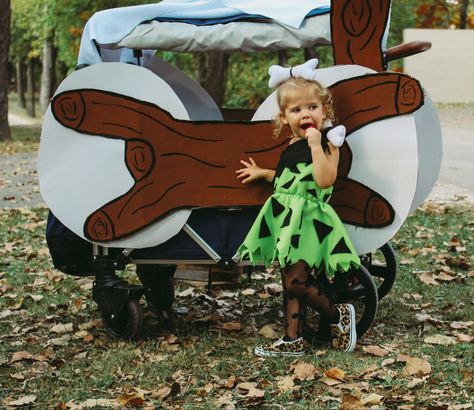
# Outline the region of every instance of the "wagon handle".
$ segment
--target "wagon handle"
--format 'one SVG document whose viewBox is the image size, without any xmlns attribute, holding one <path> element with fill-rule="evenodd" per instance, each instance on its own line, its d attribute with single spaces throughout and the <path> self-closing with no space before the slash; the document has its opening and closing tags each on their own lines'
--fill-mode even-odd
<svg viewBox="0 0 474 410">
<path fill-rule="evenodd" d="M 389 62 L 397 59 L 411 56 L 429 50 L 432 46 L 431 42 L 425 41 L 413 41 L 401 44 L 390 48 L 385 50 L 384 55 L 384 59 L 386 65 Z"/>
</svg>

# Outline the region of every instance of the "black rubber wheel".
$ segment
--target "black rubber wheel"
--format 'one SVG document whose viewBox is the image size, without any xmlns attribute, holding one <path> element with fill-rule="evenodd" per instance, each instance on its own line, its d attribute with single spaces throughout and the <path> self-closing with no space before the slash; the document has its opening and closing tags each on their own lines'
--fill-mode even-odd
<svg viewBox="0 0 474 410">
<path fill-rule="evenodd" d="M 137 275 L 144 286 L 148 288 L 148 290 L 145 295 L 150 308 L 157 311 L 170 311 L 173 304 L 175 295 L 174 290 L 174 284 L 173 277 L 176 269 L 175 265 L 148 265 L 137 265 L 136 269 Z"/>
<path fill-rule="evenodd" d="M 378 295 L 379 300 L 380 300 L 387 295 L 393 286 L 396 278 L 397 270 L 397 263 L 395 253 L 392 247 L 389 243 L 387 243 L 368 256 L 368 261 L 365 265 L 372 276 L 377 287 Z"/>
<path fill-rule="evenodd" d="M 139 338 L 143 327 L 143 312 L 138 300 L 130 299 L 127 302 L 124 308 L 118 317 L 111 318 L 105 316 L 102 312 L 102 320 L 107 330 L 113 337 L 121 339 L 136 340 Z"/>
<path fill-rule="evenodd" d="M 378 295 L 376 286 L 372 277 L 366 268 L 361 265 L 358 269 L 354 269 L 342 274 L 337 274 L 333 284 L 331 286 L 331 292 L 336 303 L 350 303 L 354 305 L 356 313 L 357 327 L 357 337 L 360 338 L 370 327 L 376 316 L 378 304 Z"/>
</svg>

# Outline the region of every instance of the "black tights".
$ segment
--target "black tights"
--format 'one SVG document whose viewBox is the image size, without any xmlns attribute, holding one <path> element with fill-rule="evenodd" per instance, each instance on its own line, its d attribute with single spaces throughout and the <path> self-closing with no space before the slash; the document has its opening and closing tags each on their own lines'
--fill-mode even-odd
<svg viewBox="0 0 474 410">
<path fill-rule="evenodd" d="M 311 275 L 311 270 L 305 262 L 300 261 L 295 264 L 286 267 L 281 271 L 282 282 L 286 297 L 286 310 L 287 336 L 293 339 L 302 336 L 304 326 L 306 318 L 306 305 L 314 309 L 325 319 L 330 323 L 335 323 L 338 319 L 338 312 L 331 298 L 317 287 L 314 279 Z"/>
</svg>

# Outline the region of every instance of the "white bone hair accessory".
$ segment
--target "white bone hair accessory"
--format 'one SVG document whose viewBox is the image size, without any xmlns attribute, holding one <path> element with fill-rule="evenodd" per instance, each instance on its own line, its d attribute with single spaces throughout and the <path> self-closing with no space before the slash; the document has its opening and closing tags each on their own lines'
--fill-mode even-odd
<svg viewBox="0 0 474 410">
<path fill-rule="evenodd" d="M 268 72 L 270 76 L 269 80 L 268 85 L 271 88 L 275 87 L 286 81 L 292 77 L 301 77 L 307 80 L 316 80 L 316 73 L 315 69 L 318 64 L 319 60 L 315 58 L 313 58 L 302 64 L 292 67 L 284 67 L 277 65 L 273 65 L 269 67 Z"/>
<path fill-rule="evenodd" d="M 336 147 L 340 147 L 343 143 L 345 138 L 346 133 L 346 129 L 344 125 L 339 125 L 335 127 L 328 131 L 327 136 L 328 140 Z"/>
</svg>

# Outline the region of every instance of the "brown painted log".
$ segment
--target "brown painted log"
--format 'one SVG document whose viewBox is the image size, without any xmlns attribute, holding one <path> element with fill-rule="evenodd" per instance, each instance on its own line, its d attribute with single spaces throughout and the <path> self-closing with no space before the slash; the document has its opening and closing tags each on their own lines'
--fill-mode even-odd
<svg viewBox="0 0 474 410">
<path fill-rule="evenodd" d="M 380 120 L 414 112 L 424 104 L 424 95 L 421 86 L 417 80 L 404 74 L 390 73 L 377 73 L 356 77 L 338 82 L 331 87 L 334 104 L 334 110 L 339 123 L 344 124 L 349 134 L 366 125 Z"/>
<path fill-rule="evenodd" d="M 382 47 L 382 40 L 388 20 L 390 5 L 390 0 L 333 0 L 331 6 L 331 34 L 334 59 L 334 65 L 351 64 L 355 64 L 367 67 L 379 72 L 384 70 L 384 61 Z"/>
<path fill-rule="evenodd" d="M 81 90 L 61 93 L 52 100 L 52 112 L 58 122 L 81 133 L 104 136 L 108 138 L 125 140 L 125 163 L 136 183 L 130 190 L 99 209 L 87 218 L 84 229 L 87 238 L 100 242 L 118 239 L 132 234 L 154 222 L 176 209 L 198 207 L 227 207 L 261 205 L 271 192 L 271 187 L 262 181 L 243 186 L 236 178 L 235 170 L 241 167 L 240 160 L 252 156 L 261 167 L 274 168 L 281 152 L 288 142 L 271 139 L 271 123 L 267 121 L 256 122 L 190 121 L 177 120 L 157 106 L 125 96 L 96 90 Z M 341 149 L 340 176 L 346 176 L 350 169 L 352 155 L 346 143 Z M 361 215 L 366 208 L 364 200 L 357 202 Z M 372 220 L 361 216 L 358 225 Z M 343 202 L 348 200 L 336 195 L 337 200 Z M 363 194 L 361 198 L 370 198 Z"/>
<path fill-rule="evenodd" d="M 131 98 L 95 90 L 82 90 L 63 93 L 54 98 L 52 105 L 53 114 L 60 123 L 79 132 L 126 140 L 125 162 L 136 183 L 131 190 L 90 215 L 86 222 L 85 236 L 94 241 L 108 241 L 129 235 L 172 211 L 179 208 L 248 206 L 261 205 L 271 193 L 271 186 L 263 181 L 244 185 L 236 177 L 235 171 L 241 167 L 240 160 L 252 156 L 262 167 L 269 168 L 275 167 L 282 149 L 287 145 L 286 141 L 272 139 L 272 126 L 270 121 L 248 122 L 196 122 L 176 120 L 167 112 L 151 104 Z"/>
<path fill-rule="evenodd" d="M 394 216 L 394 211 L 391 205 L 379 194 L 368 187 L 358 182 L 348 178 L 338 177 L 334 185 L 333 194 L 329 203 L 331 204 L 340 218 L 345 222 L 356 226 L 376 228 L 384 227 L 389 225 L 393 222 Z"/>
<path fill-rule="evenodd" d="M 352 160 L 352 152 L 349 146 L 346 141 L 345 141 L 343 145 L 339 148 L 340 157 L 339 158 L 338 169 L 337 173 L 338 177 L 343 177 L 347 176 L 351 168 Z"/>
</svg>

